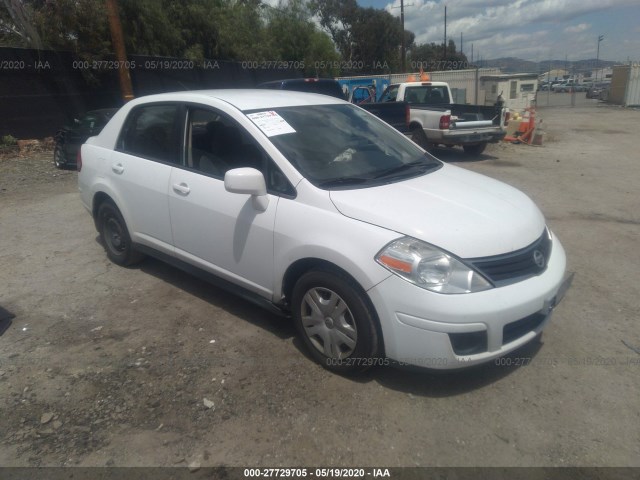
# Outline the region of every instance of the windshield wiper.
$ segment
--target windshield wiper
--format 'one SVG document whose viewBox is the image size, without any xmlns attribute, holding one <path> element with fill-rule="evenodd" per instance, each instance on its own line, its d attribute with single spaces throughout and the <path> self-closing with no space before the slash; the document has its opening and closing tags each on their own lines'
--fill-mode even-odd
<svg viewBox="0 0 640 480">
<path fill-rule="evenodd" d="M 346 185 L 352 185 L 361 184 L 371 180 L 370 178 L 354 177 L 348 177 L 339 177 L 323 181 L 317 184 L 320 187 L 326 187 Z"/>
<path fill-rule="evenodd" d="M 376 179 L 389 176 L 410 170 L 424 170 L 432 168 L 438 166 L 439 164 L 435 162 L 426 160 L 418 160 L 404 164 L 389 168 L 380 172 L 373 177 Z"/>
</svg>

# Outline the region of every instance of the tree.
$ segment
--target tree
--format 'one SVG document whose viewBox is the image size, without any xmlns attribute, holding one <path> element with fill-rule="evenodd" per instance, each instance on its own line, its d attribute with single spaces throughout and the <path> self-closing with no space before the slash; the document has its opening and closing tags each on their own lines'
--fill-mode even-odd
<svg viewBox="0 0 640 480">
<path fill-rule="evenodd" d="M 42 43 L 33 21 L 33 9 L 29 3 L 16 0 L 2 0 L 2 4 L 4 8 L 0 9 L 0 45 L 38 48 L 42 48 Z"/>
<path fill-rule="evenodd" d="M 42 48 L 74 52 L 81 58 L 86 60 L 104 57 L 112 52 L 111 43 L 104 2 L 100 0 L 58 0 L 54 2 L 43 2 L 33 13 L 34 22 L 42 39 Z"/>
<path fill-rule="evenodd" d="M 325 33 L 315 29 L 311 35 L 309 45 L 304 59 L 305 65 L 305 72 L 311 75 L 320 77 L 325 76 L 333 77 L 339 75 L 340 54 L 336 50 L 331 38 Z"/>
<path fill-rule="evenodd" d="M 403 32 L 399 21 L 386 11 L 370 8 L 364 9 L 360 7 L 356 23 L 353 26 L 354 52 L 354 58 L 370 68 L 375 69 L 375 65 L 382 65 L 387 64 L 396 71 L 400 65 L 400 49 Z"/>
<path fill-rule="evenodd" d="M 291 0 L 287 1 L 281 0 L 278 7 L 269 9 L 268 23 L 266 31 L 271 47 L 271 51 L 277 56 L 277 60 L 293 61 L 299 64 L 304 64 L 306 72 L 316 75 L 325 75 L 333 73 L 336 69 L 332 68 L 333 62 L 338 62 L 340 58 L 330 38 L 323 32 L 319 31 L 314 23 L 309 20 L 311 14 L 304 0 Z"/>
<path fill-rule="evenodd" d="M 410 31 L 403 31 L 399 20 L 384 10 L 359 7 L 355 0 L 311 0 L 309 4 L 311 11 L 318 16 L 321 25 L 330 35 L 345 61 L 355 62 L 364 66 L 365 71 L 359 72 L 384 73 L 378 70 L 381 65 L 387 65 L 391 71 L 396 71 L 401 67 L 400 52 L 403 35 L 408 46 L 412 46 L 415 36 Z"/>
<path fill-rule="evenodd" d="M 318 16 L 322 27 L 329 33 L 336 47 L 341 54 L 344 60 L 353 60 L 353 26 L 357 21 L 358 13 L 361 8 L 357 5 L 356 0 L 310 0 L 309 5 L 311 12 Z"/>
<path fill-rule="evenodd" d="M 415 46 L 409 51 L 410 65 L 412 65 L 416 71 L 421 68 L 425 71 L 452 70 L 456 70 L 468 68 L 468 64 L 466 56 L 462 53 L 457 51 L 455 42 L 450 39 L 447 46 L 446 59 L 444 56 L 444 43 L 436 44 L 435 42 Z"/>
<path fill-rule="evenodd" d="M 120 0 L 120 16 L 125 37 L 125 44 L 127 52 L 131 54 L 169 56 L 181 56 L 186 45 L 183 39 L 178 25 L 171 16 L 173 10 L 173 2 L 166 0 Z"/>
<path fill-rule="evenodd" d="M 199 63 L 205 59 L 228 60 L 286 60 L 305 64 L 311 72 L 315 72 L 315 60 L 327 61 L 339 58 L 331 39 L 310 20 L 312 16 L 305 0 L 282 0 L 278 8 L 273 8 L 258 0 L 119 0 L 120 14 L 127 53 L 131 54 L 187 58 Z M 104 0 L 0 0 L 0 38 L 3 45 L 8 45 L 71 51 L 84 60 L 102 59 L 113 54 Z"/>
</svg>

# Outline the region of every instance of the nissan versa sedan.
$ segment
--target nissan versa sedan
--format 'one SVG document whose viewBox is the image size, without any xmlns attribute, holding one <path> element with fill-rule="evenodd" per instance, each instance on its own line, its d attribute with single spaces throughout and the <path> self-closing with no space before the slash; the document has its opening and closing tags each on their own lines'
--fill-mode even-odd
<svg viewBox="0 0 640 480">
<path fill-rule="evenodd" d="M 102 131 L 83 145 L 79 159 L 79 187 L 83 204 L 91 214 L 111 261 L 128 267 L 149 254 L 196 274 L 268 308 L 291 316 L 302 339 L 314 359 L 328 369 L 344 374 L 393 361 L 437 369 L 452 369 L 490 361 L 528 343 L 541 333 L 572 280 L 565 275 L 566 259 L 562 244 L 546 225 L 540 210 L 525 194 L 496 180 L 442 163 L 390 126 L 357 106 L 329 96 L 297 92 L 254 90 L 209 90 L 152 95 L 129 102 L 117 112 Z"/>
</svg>

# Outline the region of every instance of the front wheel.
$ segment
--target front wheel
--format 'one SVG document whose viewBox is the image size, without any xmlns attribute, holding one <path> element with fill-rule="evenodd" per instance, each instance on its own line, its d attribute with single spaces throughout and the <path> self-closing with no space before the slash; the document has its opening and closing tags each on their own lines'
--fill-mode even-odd
<svg viewBox="0 0 640 480">
<path fill-rule="evenodd" d="M 364 294 L 352 286 L 352 281 L 342 274 L 326 271 L 310 271 L 302 276 L 295 285 L 292 296 L 292 312 L 296 327 L 311 356 L 325 368 L 343 374 L 352 374 L 364 371 L 379 363 L 380 343 L 375 315 L 365 299 Z"/>
<path fill-rule="evenodd" d="M 105 201 L 98 209 L 98 225 L 101 239 L 105 248 L 107 255 L 112 262 L 122 266 L 128 266 L 138 262 L 143 258 L 142 254 L 134 249 L 125 221 L 117 207 L 110 201 Z"/>
<path fill-rule="evenodd" d="M 487 145 L 486 143 L 479 143 L 481 144 L 469 145 L 465 145 L 464 144 L 463 149 L 465 153 L 466 154 L 470 156 L 478 156 L 483 153 Z"/>
</svg>

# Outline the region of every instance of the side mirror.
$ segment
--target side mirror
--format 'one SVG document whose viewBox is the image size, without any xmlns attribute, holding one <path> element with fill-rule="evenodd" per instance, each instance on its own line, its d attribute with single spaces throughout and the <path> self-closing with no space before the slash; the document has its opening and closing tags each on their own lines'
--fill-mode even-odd
<svg viewBox="0 0 640 480">
<path fill-rule="evenodd" d="M 225 188 L 229 193 L 246 194 L 251 195 L 254 208 L 261 211 L 265 211 L 268 205 L 269 201 L 267 194 L 265 180 L 263 174 L 255 168 L 244 167 L 230 170 L 226 172 L 224 179 Z"/>
</svg>

